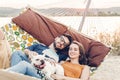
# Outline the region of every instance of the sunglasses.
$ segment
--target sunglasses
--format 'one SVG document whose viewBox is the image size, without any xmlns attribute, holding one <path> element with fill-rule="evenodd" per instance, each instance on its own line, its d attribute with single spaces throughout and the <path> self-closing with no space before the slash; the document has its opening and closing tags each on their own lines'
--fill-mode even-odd
<svg viewBox="0 0 120 80">
<path fill-rule="evenodd" d="M 60 40 L 63 44 L 64 48 L 65 47 L 69 44 L 66 43 L 64 38 L 62 37 L 64 36 L 60 36 Z"/>
</svg>

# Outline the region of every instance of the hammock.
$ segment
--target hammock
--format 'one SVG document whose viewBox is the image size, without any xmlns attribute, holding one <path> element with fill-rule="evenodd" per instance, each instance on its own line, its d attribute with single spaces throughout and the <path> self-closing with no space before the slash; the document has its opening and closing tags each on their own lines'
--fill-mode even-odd
<svg viewBox="0 0 120 80">
<path fill-rule="evenodd" d="M 88 59 L 88 65 L 92 67 L 98 67 L 104 59 L 104 58 L 109 52 L 110 50 L 111 49 L 102 43 L 92 39 L 76 31 L 71 28 L 68 28 L 68 27 L 64 25 L 47 18 L 47 17 L 44 16 L 30 9 L 28 9 L 28 10 L 18 16 L 13 18 L 12 21 L 12 23 L 8 24 L 4 25 L 6 26 L 1 27 L 2 31 L 4 32 L 7 39 L 11 46 L 12 50 L 13 51 L 17 49 L 24 50 L 24 48 L 31 45 L 35 43 L 44 43 L 46 45 L 50 45 L 54 40 L 54 38 L 65 33 L 66 33 L 70 34 L 73 38 L 73 39 L 78 41 L 83 44 L 83 45 L 85 49 L 86 55 Z M 5 73 L 5 75 L 10 74 L 10 75 L 13 73 Z M 2 72 L 1 70 L 0 73 Z M 2 75 L 1 73 L 0 75 Z M 9 78 L 8 80 L 10 80 Z"/>
<path fill-rule="evenodd" d="M 92 67 L 98 67 L 104 59 L 104 58 L 108 53 L 110 50 L 110 48 L 106 46 L 102 43 L 92 39 L 68 27 L 64 25 L 49 19 L 46 17 L 41 15 L 34 11 L 30 9 L 28 9 L 28 10 L 18 16 L 13 18 L 12 21 L 13 23 L 8 24 L 2 27 L 2 29 L 5 34 L 6 35 L 9 42 L 10 43 L 13 50 L 14 51 L 16 49 L 22 49 L 22 50 L 26 47 L 31 45 L 37 42 L 43 43 L 44 44 L 48 46 L 54 41 L 54 38 L 65 33 L 66 33 L 70 34 L 73 38 L 73 39 L 78 41 L 83 44 L 84 48 L 85 48 L 85 52 L 88 59 L 88 65 Z"/>
</svg>

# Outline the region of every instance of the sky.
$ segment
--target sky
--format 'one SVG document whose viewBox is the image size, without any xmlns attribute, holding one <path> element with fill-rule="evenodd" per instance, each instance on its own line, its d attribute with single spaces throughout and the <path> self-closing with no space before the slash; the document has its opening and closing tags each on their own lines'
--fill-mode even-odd
<svg viewBox="0 0 120 80">
<path fill-rule="evenodd" d="M 28 6 L 34 7 L 37 8 L 47 8 L 50 7 L 48 8 L 53 7 L 69 7 L 78 8 L 82 8 L 83 7 L 84 8 L 85 7 L 85 3 L 83 2 L 86 0 L 0 0 L 0 7 L 7 7 L 18 8 L 22 8 Z M 120 0 L 92 0 L 90 7 L 93 8 L 103 8 L 116 7 L 120 7 Z"/>
</svg>

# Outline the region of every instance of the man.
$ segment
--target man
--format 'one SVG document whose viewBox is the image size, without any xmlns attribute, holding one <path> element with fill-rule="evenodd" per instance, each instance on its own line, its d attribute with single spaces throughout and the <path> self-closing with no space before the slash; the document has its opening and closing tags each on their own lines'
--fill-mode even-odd
<svg viewBox="0 0 120 80">
<path fill-rule="evenodd" d="M 63 34 L 63 35 L 56 37 L 54 41 L 51 45 L 50 44 L 48 48 L 46 45 L 40 44 L 33 44 L 32 46 L 28 47 L 23 51 L 25 52 L 19 51 L 17 51 L 13 52 L 12 56 L 11 57 L 11 66 L 13 66 L 20 62 L 21 61 L 26 60 L 24 61 L 30 62 L 30 59 L 29 59 L 31 55 L 46 54 L 46 57 L 50 57 L 51 59 L 51 57 L 55 59 L 56 61 L 60 62 L 62 60 L 66 60 L 68 56 L 68 54 L 61 52 L 63 51 L 67 51 L 68 50 L 68 46 L 70 45 L 72 41 L 72 37 L 71 36 L 67 34 Z M 56 57 L 57 55 L 57 59 Z"/>
</svg>

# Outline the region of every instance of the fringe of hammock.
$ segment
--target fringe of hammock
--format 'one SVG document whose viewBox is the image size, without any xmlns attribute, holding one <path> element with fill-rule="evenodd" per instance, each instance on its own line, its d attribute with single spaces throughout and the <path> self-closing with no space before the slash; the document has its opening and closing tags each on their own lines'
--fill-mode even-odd
<svg viewBox="0 0 120 80">
<path fill-rule="evenodd" d="M 42 80 L 34 77 L 27 76 L 19 73 L 13 72 L 9 72 L 5 70 L 2 70 L 1 68 L 0 73 L 0 80 Z"/>
</svg>

